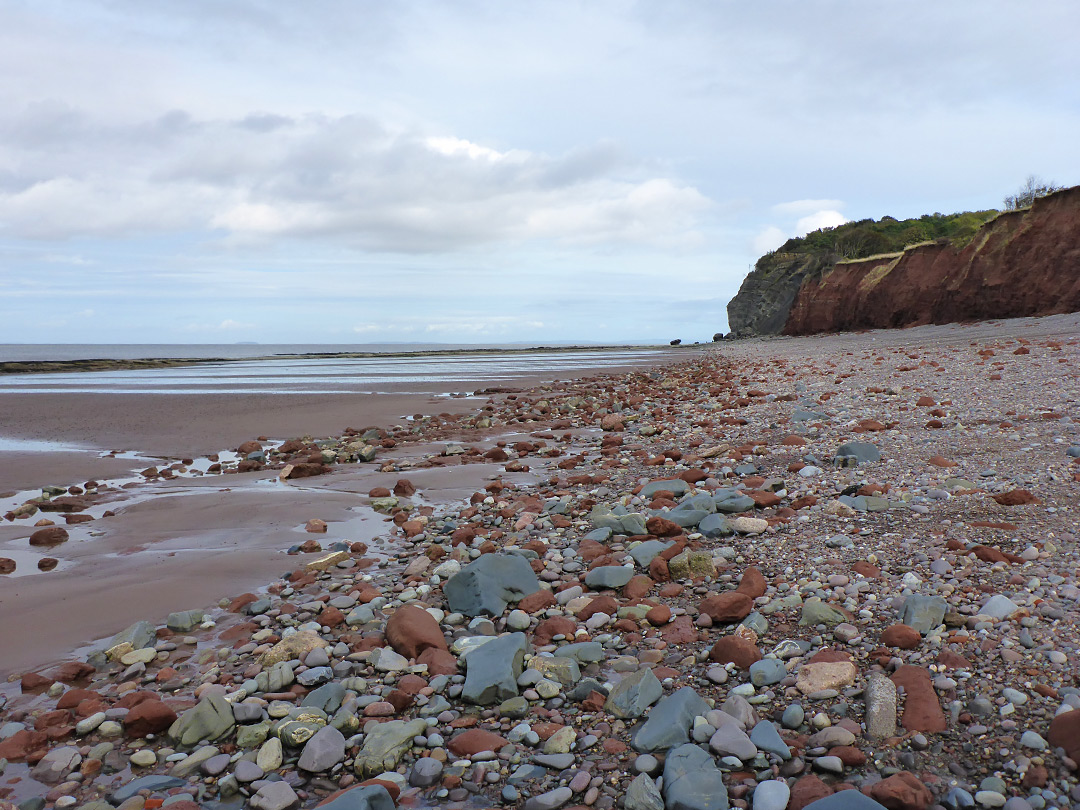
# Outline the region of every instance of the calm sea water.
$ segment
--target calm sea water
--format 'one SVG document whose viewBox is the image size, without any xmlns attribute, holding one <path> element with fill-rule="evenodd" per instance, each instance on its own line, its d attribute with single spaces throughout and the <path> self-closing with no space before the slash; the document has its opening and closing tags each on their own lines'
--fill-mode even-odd
<svg viewBox="0 0 1080 810">
<path fill-rule="evenodd" d="M 289 354 L 340 353 L 392 353 L 449 350 L 486 349 L 517 349 L 528 348 L 529 344 L 378 343 L 370 344 L 280 344 L 234 343 L 230 344 L 0 344 L 0 362 L 55 361 L 98 359 L 193 358 L 199 359 L 218 358 L 229 359 L 266 357 Z M 570 344 L 550 343 L 555 347 Z"/>
<path fill-rule="evenodd" d="M 429 357 L 249 359 L 172 368 L 65 373 L 0 375 L 0 393 L 246 394 L 284 394 L 380 393 L 405 390 L 418 393 L 467 392 L 514 382 L 524 377 L 580 372 L 646 363 L 670 356 L 670 349 L 645 347 L 640 349 L 567 352 L 534 351 L 508 354 L 465 354 Z M 70 347 L 70 356 L 29 355 L 23 359 L 90 359 L 97 357 L 128 359 L 143 357 L 223 357 L 222 348 L 233 349 L 235 357 L 265 356 L 280 348 L 282 354 L 312 351 L 371 351 L 371 347 L 277 347 L 265 346 Z M 111 356 L 102 351 L 108 348 L 118 349 Z M 204 354 L 192 354 L 196 348 Z"/>
</svg>

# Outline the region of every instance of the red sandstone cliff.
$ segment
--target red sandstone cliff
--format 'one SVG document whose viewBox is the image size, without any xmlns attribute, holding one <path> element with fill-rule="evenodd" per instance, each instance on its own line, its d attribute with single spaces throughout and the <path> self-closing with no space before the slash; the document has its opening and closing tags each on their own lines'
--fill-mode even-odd
<svg viewBox="0 0 1080 810">
<path fill-rule="evenodd" d="M 792 335 L 1051 314 L 1080 311 L 1080 185 L 1037 200 L 1030 209 L 1005 213 L 984 224 L 965 248 L 958 249 L 949 244 L 929 244 L 908 248 L 902 253 L 838 263 L 818 277 L 808 277 L 799 288 L 782 333 Z"/>
</svg>

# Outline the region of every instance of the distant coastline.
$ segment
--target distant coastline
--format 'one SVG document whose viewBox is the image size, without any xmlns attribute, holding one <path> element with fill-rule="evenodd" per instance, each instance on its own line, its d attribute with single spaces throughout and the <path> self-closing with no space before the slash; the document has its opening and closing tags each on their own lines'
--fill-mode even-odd
<svg viewBox="0 0 1080 810">
<path fill-rule="evenodd" d="M 673 351 L 685 351 L 704 344 L 673 346 L 665 344 L 624 344 L 603 346 L 595 345 L 514 347 L 488 348 L 456 348 L 390 352 L 357 351 L 282 353 L 260 356 L 180 358 L 161 357 L 155 358 L 103 358 L 60 360 L 32 360 L 0 362 L 0 374 L 30 374 L 87 372 L 125 370 L 144 370 L 224 363 L 294 360 L 345 359 L 403 359 L 481 355 L 516 355 L 542 352 L 559 354 L 641 350 Z"/>
</svg>

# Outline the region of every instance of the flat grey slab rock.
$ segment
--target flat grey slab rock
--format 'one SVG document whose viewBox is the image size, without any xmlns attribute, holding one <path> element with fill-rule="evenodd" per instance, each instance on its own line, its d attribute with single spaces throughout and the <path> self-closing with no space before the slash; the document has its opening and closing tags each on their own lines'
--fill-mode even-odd
<svg viewBox="0 0 1080 810">
<path fill-rule="evenodd" d="M 752 810 L 785 810 L 790 797 L 790 789 L 784 781 L 778 780 L 766 780 L 759 783 L 754 790 L 752 801 Z"/>
<path fill-rule="evenodd" d="M 626 585 L 634 575 L 634 569 L 622 565 L 617 566 L 603 566 L 589 570 L 585 578 L 585 584 L 591 589 L 617 589 Z"/>
<path fill-rule="evenodd" d="M 522 673 L 524 657 L 528 644 L 526 636 L 519 632 L 498 637 L 465 654 L 462 659 L 466 666 L 466 679 L 461 695 L 463 700 L 480 705 L 488 705 L 501 702 L 518 695 L 517 679 Z"/>
<path fill-rule="evenodd" d="M 940 596 L 932 596 L 921 594 L 913 594 L 905 599 L 902 622 L 924 635 L 942 623 L 948 607 L 946 600 Z"/>
<path fill-rule="evenodd" d="M 696 715 L 704 716 L 709 710 L 709 706 L 696 692 L 692 687 L 684 687 L 661 699 L 650 711 L 647 720 L 636 730 L 632 743 L 633 748 L 640 753 L 650 753 L 666 750 L 689 742 L 689 729 Z"/>
<path fill-rule="evenodd" d="M 490 615 L 499 616 L 504 612 L 509 602 L 515 602 L 541 589 L 539 582 L 528 561 L 522 556 L 510 554 L 484 554 L 446 581 L 444 591 L 450 610 L 470 616 Z"/>
<path fill-rule="evenodd" d="M 806 805 L 805 810 L 884 810 L 883 805 L 863 794 L 858 790 L 843 790 Z"/>
<path fill-rule="evenodd" d="M 628 554 L 635 562 L 640 567 L 647 568 L 653 559 L 672 544 L 670 541 L 653 540 L 649 540 L 639 544 L 633 548 L 629 550 Z"/>
<path fill-rule="evenodd" d="M 651 669 L 643 668 L 624 677 L 611 691 L 603 708 L 614 716 L 624 719 L 640 717 L 651 705 L 663 696 L 663 687 Z"/>
<path fill-rule="evenodd" d="M 311 737 L 305 745 L 297 766 L 303 770 L 314 773 L 327 771 L 345 758 L 346 740 L 340 731 L 332 726 L 324 726 Z"/>
<path fill-rule="evenodd" d="M 395 810 L 395 804 L 386 788 L 381 785 L 354 786 L 336 798 L 322 805 L 320 810 Z"/>
<path fill-rule="evenodd" d="M 194 707 L 183 712 L 169 729 L 168 734 L 174 743 L 187 747 L 193 746 L 203 740 L 212 741 L 224 736 L 234 728 L 235 722 L 232 705 L 223 696 L 211 694 L 204 698 Z"/>
<path fill-rule="evenodd" d="M 423 718 L 410 721 L 392 721 L 375 725 L 370 731 L 366 732 L 360 753 L 356 757 L 354 767 L 357 774 L 363 778 L 375 775 L 395 768 L 403 755 L 412 745 L 414 737 L 427 732 L 428 728 L 427 722 Z"/>
<path fill-rule="evenodd" d="M 687 493 L 690 489 L 689 485 L 686 481 L 677 478 L 675 479 L 658 479 L 650 482 L 644 485 L 638 496 L 645 500 L 651 499 L 657 492 L 664 491 L 668 491 L 677 496 Z"/>
<path fill-rule="evenodd" d="M 848 442 L 838 448 L 835 458 L 838 462 L 846 466 L 853 466 L 859 463 L 870 463 L 880 461 L 881 455 L 877 447 L 867 442 Z"/>
<path fill-rule="evenodd" d="M 668 752 L 665 762 L 663 776 L 663 792 L 666 810 L 725 810 L 729 807 L 727 790 L 721 772 L 716 766 L 713 757 L 694 744 L 684 744 Z"/>
<path fill-rule="evenodd" d="M 623 805 L 626 810 L 664 810 L 664 801 L 653 779 L 647 773 L 640 773 L 630 784 L 625 795 Z"/>
</svg>

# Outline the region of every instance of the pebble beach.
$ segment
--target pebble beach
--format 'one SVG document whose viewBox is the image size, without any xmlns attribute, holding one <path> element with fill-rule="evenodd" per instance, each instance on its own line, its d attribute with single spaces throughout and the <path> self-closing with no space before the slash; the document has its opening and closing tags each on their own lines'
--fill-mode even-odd
<svg viewBox="0 0 1080 810">
<path fill-rule="evenodd" d="M 375 426 L 303 428 L 283 418 L 261 433 L 239 414 L 218 437 L 190 442 L 190 456 L 133 470 L 136 480 L 102 488 L 83 481 L 8 499 L 0 540 L 27 540 L 23 557 L 0 558 L 0 807 L 146 810 L 468 808 L 683 810 L 1065 809 L 1080 805 L 1080 604 L 1080 315 L 801 338 L 736 341 L 688 349 L 658 364 L 499 388 Z M 17 589 L 79 570 L 86 587 Z M 110 601 L 111 575 L 141 597 Z M 66 635 L 60 626 L 89 611 L 97 616 Z M 34 638 L 56 627 L 53 646 L 36 648 Z"/>
</svg>

